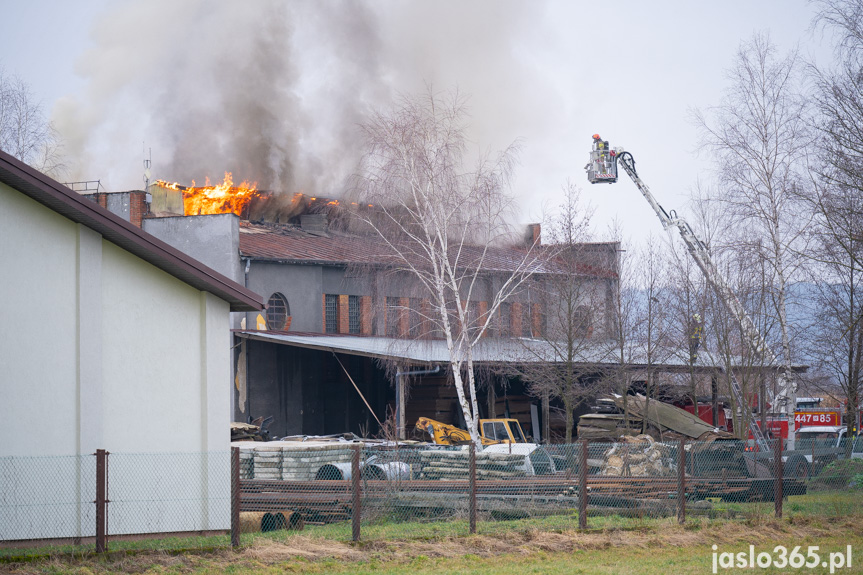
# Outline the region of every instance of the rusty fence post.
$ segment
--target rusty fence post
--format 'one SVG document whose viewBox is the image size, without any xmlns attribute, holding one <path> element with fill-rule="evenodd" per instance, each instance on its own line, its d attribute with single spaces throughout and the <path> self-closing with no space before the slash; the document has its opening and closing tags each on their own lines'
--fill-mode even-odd
<svg viewBox="0 0 863 575">
<path fill-rule="evenodd" d="M 107 451 L 103 449 L 96 449 L 96 460 L 96 552 L 101 553 L 105 552 L 107 547 L 107 516 L 106 512 L 107 500 Z"/>
<path fill-rule="evenodd" d="M 361 445 L 353 445 L 351 476 L 352 504 L 352 540 L 356 542 L 360 540 L 361 532 L 360 526 L 361 514 L 361 494 L 360 471 L 360 465 Z"/>
<path fill-rule="evenodd" d="M 470 452 L 469 471 L 470 475 L 469 488 L 470 492 L 469 497 L 469 503 L 470 507 L 469 516 L 469 530 L 471 534 L 476 534 L 477 506 L 477 495 L 476 472 L 476 444 L 472 441 L 470 444 Z"/>
<path fill-rule="evenodd" d="M 587 515 L 588 495 L 587 480 L 588 440 L 581 440 L 580 445 L 578 474 L 579 486 L 578 512 L 579 528 L 583 530 L 587 528 Z"/>
<path fill-rule="evenodd" d="M 782 450 L 783 452 L 782 438 L 780 437 L 775 440 L 774 461 L 774 490 L 775 512 L 776 518 L 782 518 L 783 493 L 783 473 Z"/>
<path fill-rule="evenodd" d="M 231 447 L 231 462 L 230 466 L 231 472 L 231 546 L 236 549 L 240 544 L 240 466 L 239 447 Z"/>
<path fill-rule="evenodd" d="M 679 446 L 677 494 L 678 504 L 678 524 L 684 524 L 685 520 L 686 486 L 685 474 L 686 466 L 685 439 L 680 439 Z"/>
</svg>

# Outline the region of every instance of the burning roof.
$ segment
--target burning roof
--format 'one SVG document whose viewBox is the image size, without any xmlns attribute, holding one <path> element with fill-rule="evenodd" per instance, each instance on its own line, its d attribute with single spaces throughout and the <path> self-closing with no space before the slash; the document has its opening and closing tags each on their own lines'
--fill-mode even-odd
<svg viewBox="0 0 863 575">
<path fill-rule="evenodd" d="M 160 180 L 153 183 L 148 190 L 153 196 L 156 216 L 166 212 L 173 214 L 189 216 L 233 213 L 244 220 L 280 223 L 298 223 L 298 217 L 304 214 L 326 212 L 331 220 L 340 207 L 339 200 L 312 196 L 299 192 L 293 194 L 268 191 L 257 189 L 257 184 L 244 181 L 238 185 L 234 185 L 232 172 L 225 172 L 223 183 L 211 185 L 208 178 L 203 186 L 197 186 L 193 179 L 191 187 Z"/>
</svg>

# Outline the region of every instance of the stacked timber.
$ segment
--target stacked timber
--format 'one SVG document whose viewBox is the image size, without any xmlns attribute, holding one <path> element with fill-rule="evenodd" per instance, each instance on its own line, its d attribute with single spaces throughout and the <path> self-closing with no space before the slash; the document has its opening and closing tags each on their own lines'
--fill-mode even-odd
<svg viewBox="0 0 863 575">
<path fill-rule="evenodd" d="M 464 480 L 469 478 L 470 461 L 469 452 L 465 451 L 425 451 L 421 453 L 421 478 L 437 480 Z M 485 453 L 481 452 L 476 454 L 476 470 L 478 479 L 497 479 L 525 476 L 525 455 L 521 454 L 493 453 Z"/>
<path fill-rule="evenodd" d="M 649 477 L 667 476 L 675 474 L 675 470 L 671 467 L 672 451 L 668 446 L 654 441 L 650 435 L 640 435 L 635 437 L 623 437 L 605 455 L 600 474 L 606 476 Z"/>
</svg>

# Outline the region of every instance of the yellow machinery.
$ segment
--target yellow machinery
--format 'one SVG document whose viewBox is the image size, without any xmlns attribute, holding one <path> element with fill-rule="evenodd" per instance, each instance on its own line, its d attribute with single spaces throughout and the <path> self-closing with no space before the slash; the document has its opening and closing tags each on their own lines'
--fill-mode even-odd
<svg viewBox="0 0 863 575">
<path fill-rule="evenodd" d="M 517 419 L 480 419 L 480 430 L 482 445 L 490 445 L 512 443 L 527 443 Z M 469 432 L 454 426 L 427 418 L 421 417 L 416 424 L 416 429 L 427 432 L 436 444 L 443 445 L 459 445 L 469 443 L 470 439 Z"/>
</svg>

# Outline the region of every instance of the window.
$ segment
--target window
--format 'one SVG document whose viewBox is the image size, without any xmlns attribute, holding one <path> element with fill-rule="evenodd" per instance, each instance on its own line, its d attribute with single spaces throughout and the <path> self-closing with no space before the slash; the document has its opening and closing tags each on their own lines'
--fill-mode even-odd
<svg viewBox="0 0 863 575">
<path fill-rule="evenodd" d="M 592 334 L 593 328 L 592 321 L 593 323 L 591 310 L 586 305 L 579 305 L 575 310 L 573 318 L 573 326 L 577 337 L 582 338 L 589 338 Z"/>
<path fill-rule="evenodd" d="M 511 304 L 508 302 L 502 302 L 499 307 L 499 320 L 498 324 L 499 326 L 498 333 L 500 337 L 509 337 L 512 335 L 511 330 Z"/>
<path fill-rule="evenodd" d="M 339 309 L 338 295 L 334 294 L 325 294 L 325 333 L 338 333 L 339 329 L 339 322 L 338 307 Z"/>
<path fill-rule="evenodd" d="M 489 439 L 498 441 L 509 440 L 510 438 L 507 432 L 504 422 L 498 421 L 494 422 L 483 422 L 483 436 Z"/>
<path fill-rule="evenodd" d="M 401 312 L 400 300 L 396 297 L 386 297 L 386 336 L 391 337 L 400 337 L 400 325 L 399 327 Z"/>
<path fill-rule="evenodd" d="M 409 298 L 409 333 L 410 337 L 420 337 L 425 335 L 423 328 L 422 299 L 417 298 Z"/>
<path fill-rule="evenodd" d="M 349 333 L 353 334 L 357 334 L 361 333 L 360 301 L 360 296 L 348 296 L 348 309 Z"/>
<path fill-rule="evenodd" d="M 272 294 L 268 301 L 266 315 L 266 321 L 268 329 L 278 331 L 285 330 L 288 319 L 290 316 L 290 309 L 287 300 L 282 294 L 277 292 Z"/>
<path fill-rule="evenodd" d="M 531 304 L 527 303 L 521 303 L 521 336 L 524 337 L 529 338 L 533 337 L 533 324 L 531 310 Z"/>
</svg>

